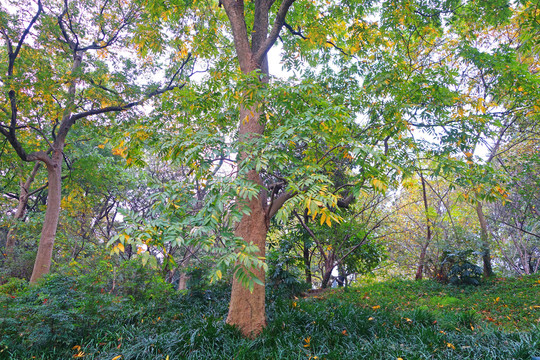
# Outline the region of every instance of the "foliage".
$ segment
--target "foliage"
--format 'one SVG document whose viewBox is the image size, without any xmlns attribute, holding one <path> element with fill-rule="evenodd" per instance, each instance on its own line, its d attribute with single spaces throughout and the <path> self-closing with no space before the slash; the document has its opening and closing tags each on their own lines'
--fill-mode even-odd
<svg viewBox="0 0 540 360">
<path fill-rule="evenodd" d="M 447 281 L 454 285 L 480 285 L 483 272 L 481 268 L 471 262 L 471 257 L 473 254 L 473 250 L 462 250 L 464 251 L 452 252 L 444 251 L 440 263 L 440 270 L 437 276 L 439 281 Z"/>
<path fill-rule="evenodd" d="M 127 359 L 158 359 L 175 358 L 198 359 L 220 359 L 225 354 L 241 359 L 295 359 L 316 356 L 320 359 L 363 358 L 456 358 L 527 359 L 540 355 L 538 319 L 540 312 L 537 302 L 540 294 L 540 277 L 534 276 L 511 279 L 498 279 L 478 287 L 457 287 L 429 281 L 393 281 L 339 291 L 333 290 L 304 299 L 280 300 L 269 304 L 269 325 L 259 338 L 252 340 L 241 337 L 238 331 L 224 323 L 229 293 L 226 288 L 212 287 L 212 297 L 201 298 L 165 291 L 158 298 L 146 297 L 117 296 L 101 289 L 102 284 L 94 283 L 97 274 L 92 277 L 50 276 L 36 286 L 13 293 L 14 297 L 1 295 L 1 306 L 6 306 L 0 321 L 1 334 L 0 349 L 3 359 L 17 359 L 35 356 L 41 359 L 78 358 L 110 360 L 117 356 Z"/>
<path fill-rule="evenodd" d="M 306 268 L 303 263 L 302 258 L 292 252 L 294 244 L 290 239 L 283 239 L 280 243 L 278 247 L 267 252 L 266 258 L 268 265 L 268 271 L 266 275 L 266 279 L 267 295 L 274 299 L 283 298 L 292 298 L 309 289 L 311 285 L 305 282 L 302 277 L 302 269 Z"/>
</svg>

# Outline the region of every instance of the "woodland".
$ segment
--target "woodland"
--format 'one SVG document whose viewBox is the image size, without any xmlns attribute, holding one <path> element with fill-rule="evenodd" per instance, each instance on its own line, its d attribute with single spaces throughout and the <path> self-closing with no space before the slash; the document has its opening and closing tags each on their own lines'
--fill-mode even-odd
<svg viewBox="0 0 540 360">
<path fill-rule="evenodd" d="M 540 2 L 519 0 L 0 0 L 0 358 L 13 359 L 346 359 L 535 359 L 540 353 Z"/>
</svg>

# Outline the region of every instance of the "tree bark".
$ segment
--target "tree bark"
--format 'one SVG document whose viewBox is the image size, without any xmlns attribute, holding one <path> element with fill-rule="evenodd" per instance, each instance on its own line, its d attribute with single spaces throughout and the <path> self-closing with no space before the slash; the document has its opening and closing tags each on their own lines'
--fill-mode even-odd
<svg viewBox="0 0 540 360">
<path fill-rule="evenodd" d="M 415 280 L 422 280 L 423 276 L 424 268 L 425 264 L 425 260 L 427 251 L 427 245 L 422 247 L 416 272 L 415 276 Z"/>
<path fill-rule="evenodd" d="M 304 239 L 303 250 L 303 255 L 305 270 L 306 281 L 311 287 L 312 285 L 311 262 L 309 248 L 306 244 L 306 242 Z"/>
<path fill-rule="evenodd" d="M 264 285 L 255 284 L 252 292 L 240 283 L 235 276 L 233 280 L 230 305 L 226 323 L 238 326 L 244 336 L 255 338 L 266 325 L 265 304 L 265 289 Z M 249 214 L 242 217 L 235 230 L 235 236 L 243 238 L 248 243 L 252 243 L 258 247 L 259 251 L 255 255 L 259 257 L 265 257 L 266 236 L 268 231 L 269 223 L 266 210 L 266 198 L 262 192 L 250 199 L 238 199 L 238 206 L 246 206 L 251 210 Z M 259 122 L 260 113 L 246 109 L 240 109 L 240 138 L 245 140 L 263 132 L 264 128 Z M 262 187 L 262 181 L 258 172 L 254 170 L 249 170 L 246 176 L 248 180 Z M 251 269 L 257 278 L 264 284 L 265 280 L 265 274 L 263 268 Z M 243 152 L 239 158 L 244 159 L 247 155 Z M 249 121 L 244 120 L 247 116 Z"/>
<path fill-rule="evenodd" d="M 332 274 L 332 272 L 335 266 L 335 256 L 332 252 L 330 253 L 329 253 L 325 260 L 325 271 L 322 279 L 321 288 L 324 289 L 328 287 Z"/>
<path fill-rule="evenodd" d="M 494 275 L 492 269 L 490 249 L 488 238 L 488 231 L 487 222 L 483 212 L 482 202 L 477 202 L 476 206 L 476 210 L 478 217 L 481 229 L 482 254 L 483 264 L 483 273 L 484 277 L 490 277 Z"/>
<path fill-rule="evenodd" d="M 74 107 L 74 101 L 76 89 L 76 81 L 73 79 L 68 90 L 68 99 L 64 111 L 57 136 L 52 146 L 52 152 L 50 157 L 45 155 L 41 160 L 46 164 L 48 179 L 48 184 L 47 206 L 39 244 L 30 283 L 34 283 L 43 276 L 49 273 L 52 260 L 52 256 L 55 237 L 58 225 L 61 203 L 62 163 L 66 137 L 74 121 L 71 117 Z M 83 54 L 75 51 L 71 74 L 76 73 L 81 66 Z"/>
<path fill-rule="evenodd" d="M 49 273 L 52 260 L 53 247 L 58 224 L 61 202 L 61 172 L 63 156 L 63 146 L 59 149 L 53 150 L 52 156 L 50 161 L 47 165 L 48 181 L 49 185 L 48 187 L 47 206 L 39 244 L 30 283 L 34 283 L 40 278 Z"/>
<path fill-rule="evenodd" d="M 180 275 L 179 281 L 177 289 L 178 291 L 187 289 L 187 283 L 189 279 L 189 276 L 185 273 L 182 272 Z"/>
<path fill-rule="evenodd" d="M 427 195 L 426 190 L 425 180 L 422 174 L 420 174 L 422 188 L 422 192 L 425 211 L 426 219 L 426 242 L 422 248 L 417 269 L 415 276 L 415 280 L 421 280 L 423 277 L 424 268 L 427 249 L 431 241 L 432 234 L 431 231 L 431 223 L 429 217 L 429 211 Z"/>
<path fill-rule="evenodd" d="M 255 0 L 254 18 L 252 32 L 248 34 L 245 15 L 244 0 L 220 0 L 230 22 L 236 53 L 241 70 L 245 75 L 259 70 L 261 83 L 268 82 L 268 73 L 267 52 L 275 42 L 284 23 L 289 8 L 295 0 L 282 0 L 272 27 L 269 33 L 269 18 L 270 8 L 275 0 Z M 266 324 L 265 307 L 265 287 L 255 283 L 252 293 L 246 288 L 234 277 L 227 323 L 237 326 L 245 336 L 254 337 L 260 333 Z M 242 238 L 248 243 L 252 243 L 260 249 L 256 255 L 264 257 L 265 253 L 266 237 L 268 231 L 269 219 L 275 212 L 267 204 L 266 192 L 260 191 L 258 195 L 248 199 L 237 199 L 238 206 L 248 206 L 250 213 L 242 217 L 235 230 L 235 235 Z M 240 104 L 239 143 L 252 143 L 264 133 L 265 125 L 258 108 L 257 103 L 247 108 Z M 262 181 L 259 173 L 252 168 L 246 175 L 246 179 L 262 187 Z M 250 269 L 264 285 L 265 274 L 263 269 Z M 249 154 L 249 148 L 239 149 L 239 161 L 245 160 Z"/>
<path fill-rule="evenodd" d="M 23 219 L 26 212 L 28 202 L 30 194 L 30 187 L 34 180 L 41 165 L 39 162 L 34 164 L 34 166 L 30 175 L 24 183 L 21 181 L 20 188 L 20 192 L 18 204 L 16 211 L 14 215 L 14 220 L 18 221 Z M 16 240 L 16 224 L 10 228 L 7 235 L 7 239 L 5 248 L 6 254 L 9 259 L 12 255 Z"/>
</svg>

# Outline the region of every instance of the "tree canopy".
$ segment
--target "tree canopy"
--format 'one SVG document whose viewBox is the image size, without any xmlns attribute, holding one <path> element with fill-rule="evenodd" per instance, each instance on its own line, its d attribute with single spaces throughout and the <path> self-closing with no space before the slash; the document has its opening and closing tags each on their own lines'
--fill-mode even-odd
<svg viewBox="0 0 540 360">
<path fill-rule="evenodd" d="M 270 264 L 272 273 L 288 269 L 314 286 L 328 287 L 337 274 L 346 278 L 384 271 L 385 275 L 402 274 L 448 279 L 446 265 L 454 253 L 482 259 L 484 275 L 491 276 L 494 270 L 527 274 L 539 271 L 538 164 L 538 129 L 540 122 L 540 9 L 531 1 L 391 0 L 384 1 L 254 0 L 131 0 L 113 1 L 60 0 L 12 1 L 0 7 L 0 76 L 2 95 L 0 164 L 5 252 L 2 267 L 6 273 L 28 276 L 28 258 L 34 257 L 31 283 L 49 273 L 51 264 L 63 265 L 105 257 L 118 262 L 136 260 L 163 273 L 164 278 L 182 288 L 195 269 L 204 269 L 210 282 L 231 281 L 232 293 L 227 322 L 239 327 L 245 336 L 256 337 L 265 326 L 265 282 L 269 259 L 298 259 Z"/>
</svg>

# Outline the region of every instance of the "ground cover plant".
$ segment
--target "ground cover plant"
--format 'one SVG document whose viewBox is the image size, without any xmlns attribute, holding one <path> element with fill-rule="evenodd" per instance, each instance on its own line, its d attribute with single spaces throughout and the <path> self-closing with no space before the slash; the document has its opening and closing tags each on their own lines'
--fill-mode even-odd
<svg viewBox="0 0 540 360">
<path fill-rule="evenodd" d="M 527 359 L 540 355 L 540 276 L 493 280 L 478 287 L 445 285 L 430 281 L 390 281 L 343 289 L 332 289 L 303 297 L 285 299 L 268 294 L 268 326 L 259 337 L 253 340 L 242 337 L 239 330 L 225 323 L 230 289 L 226 283 L 193 291 L 175 291 L 167 284 L 155 277 L 132 278 L 111 291 L 110 284 L 90 275 L 80 276 L 55 274 L 36 286 L 29 287 L 22 281 L 11 281 L 1 287 L 0 344 L 0 359 L 64 359 L 73 358 L 96 359 L 343 359 Z"/>
</svg>

